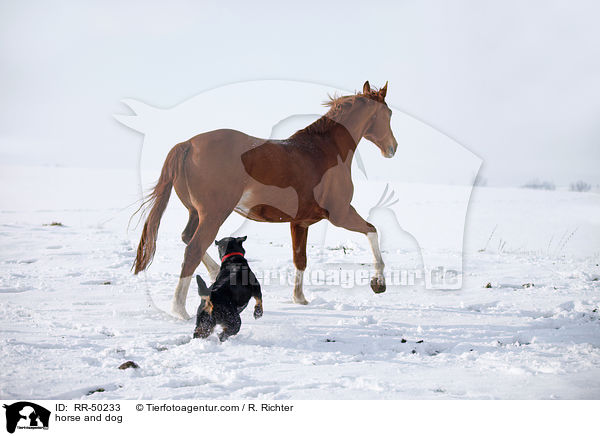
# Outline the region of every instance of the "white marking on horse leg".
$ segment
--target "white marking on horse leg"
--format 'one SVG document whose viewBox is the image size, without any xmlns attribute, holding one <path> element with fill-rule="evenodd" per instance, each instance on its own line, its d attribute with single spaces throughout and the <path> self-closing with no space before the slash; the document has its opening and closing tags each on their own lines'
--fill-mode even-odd
<svg viewBox="0 0 600 436">
<path fill-rule="evenodd" d="M 203 264 L 204 264 L 208 271 L 211 279 L 213 281 L 215 281 L 220 269 L 219 265 L 207 254 L 209 253 L 205 253 L 202 259 Z"/>
<path fill-rule="evenodd" d="M 308 302 L 305 297 L 303 293 L 303 277 L 304 271 L 302 270 L 296 269 L 296 272 L 294 284 L 293 299 L 294 303 L 306 305 Z"/>
<path fill-rule="evenodd" d="M 190 315 L 187 313 L 185 305 L 188 291 L 192 277 L 193 276 L 186 277 L 180 278 L 175 291 L 172 304 L 172 313 L 177 317 L 184 320 L 190 319 Z"/>
<path fill-rule="evenodd" d="M 386 286 L 385 281 L 385 277 L 383 273 L 384 268 L 384 264 L 379 245 L 378 240 L 378 236 L 377 232 L 370 232 L 366 235 L 369 241 L 375 260 L 375 274 L 371 281 L 371 286 L 374 292 L 379 293 L 385 291 Z"/>
</svg>

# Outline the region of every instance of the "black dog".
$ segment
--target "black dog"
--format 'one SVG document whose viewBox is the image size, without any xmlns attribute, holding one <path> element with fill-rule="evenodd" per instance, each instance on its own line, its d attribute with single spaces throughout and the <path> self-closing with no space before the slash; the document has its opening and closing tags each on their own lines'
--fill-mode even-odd
<svg viewBox="0 0 600 436">
<path fill-rule="evenodd" d="M 198 291 L 202 301 L 198 308 L 194 338 L 208 338 L 218 323 L 223 329 L 219 336 L 220 341 L 224 341 L 230 336 L 236 335 L 239 331 L 241 326 L 241 319 L 239 314 L 246 308 L 251 297 L 255 297 L 254 318 L 259 319 L 263 314 L 261 289 L 260 285 L 244 257 L 245 251 L 241 244 L 248 238 L 244 237 L 234 238 L 228 237 L 214 243 L 218 248 L 222 264 L 218 275 L 214 283 L 208 288 L 202 278 L 197 274 Z"/>
</svg>

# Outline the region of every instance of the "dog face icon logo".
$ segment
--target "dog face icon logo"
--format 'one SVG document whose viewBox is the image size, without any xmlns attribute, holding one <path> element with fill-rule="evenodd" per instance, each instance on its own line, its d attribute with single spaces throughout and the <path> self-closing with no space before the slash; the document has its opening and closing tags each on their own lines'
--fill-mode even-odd
<svg viewBox="0 0 600 436">
<path fill-rule="evenodd" d="M 9 433 L 14 433 L 17 428 L 22 429 L 48 429 L 50 416 L 51 412 L 43 407 L 31 402 L 17 402 L 10 405 L 4 405 L 6 417 L 6 428 Z"/>
</svg>

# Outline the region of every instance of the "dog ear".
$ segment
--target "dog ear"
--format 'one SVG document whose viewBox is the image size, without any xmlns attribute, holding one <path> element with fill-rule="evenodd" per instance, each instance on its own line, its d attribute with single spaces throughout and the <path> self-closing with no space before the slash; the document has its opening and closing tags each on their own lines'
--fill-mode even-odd
<svg viewBox="0 0 600 436">
<path fill-rule="evenodd" d="M 235 239 L 239 242 L 243 242 L 247 240 L 247 236 L 242 236 L 244 237 L 239 237 Z"/>
<path fill-rule="evenodd" d="M 210 295 L 210 291 L 209 291 L 207 286 L 203 279 L 202 279 L 200 275 L 196 275 L 196 279 L 198 286 L 198 292 L 200 296 L 203 296 Z"/>
<path fill-rule="evenodd" d="M 219 241 L 215 240 L 215 246 L 218 246 L 218 242 Z"/>
</svg>

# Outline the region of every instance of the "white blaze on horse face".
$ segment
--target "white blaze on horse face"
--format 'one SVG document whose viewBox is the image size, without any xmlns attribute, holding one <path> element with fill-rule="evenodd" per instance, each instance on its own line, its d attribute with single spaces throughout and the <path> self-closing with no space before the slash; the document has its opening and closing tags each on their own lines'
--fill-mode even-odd
<svg viewBox="0 0 600 436">
<path fill-rule="evenodd" d="M 184 320 L 190 319 L 190 317 L 186 310 L 185 303 L 186 303 L 187 295 L 191 280 L 193 276 L 186 277 L 180 278 L 175 291 L 172 304 L 172 313 L 177 317 Z"/>
<path fill-rule="evenodd" d="M 309 304 L 305 297 L 303 293 L 303 277 L 304 271 L 296 269 L 296 273 L 295 277 L 293 297 L 293 301 L 298 304 Z"/>
</svg>

